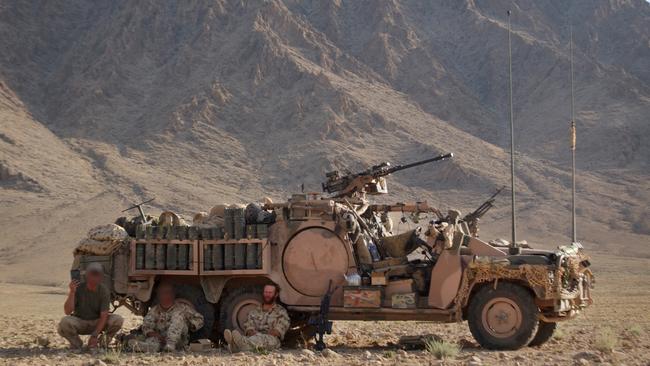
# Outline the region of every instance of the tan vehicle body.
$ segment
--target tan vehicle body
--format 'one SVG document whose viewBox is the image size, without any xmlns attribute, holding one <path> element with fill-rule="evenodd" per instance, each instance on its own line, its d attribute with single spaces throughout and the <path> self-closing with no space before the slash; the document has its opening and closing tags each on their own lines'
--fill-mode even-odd
<svg viewBox="0 0 650 366">
<path fill-rule="evenodd" d="M 592 302 L 590 291 L 593 281 L 588 259 L 580 244 L 575 243 L 552 252 L 523 248 L 511 255 L 508 247 L 485 242 L 478 238 L 478 220 L 462 218 L 456 210 L 444 215 L 424 202 L 388 205 L 368 204 L 365 193 L 386 193 L 385 179 L 362 176 L 351 180 L 353 188 L 346 187 L 344 194 L 326 198 L 316 194 L 297 194 L 284 203 L 267 203 L 257 206 L 262 215 L 273 215 L 273 221 L 263 224 L 242 219 L 243 209 L 217 206 L 209 213 L 198 213 L 191 228 L 171 212 L 164 212 L 158 221 L 136 225 L 124 219 L 120 222 L 130 233 L 98 245 L 93 240 L 77 248 L 73 268 L 83 269 L 91 261 L 104 261 L 115 306 L 125 306 L 137 314 L 145 314 L 151 304 L 156 284 L 164 277 L 201 291 L 205 313 L 215 312 L 212 336 L 217 339 L 223 329 L 241 327 L 249 310 L 260 302 L 257 290 L 262 284 L 275 283 L 280 287 L 280 300 L 290 313 L 294 330 L 305 331 L 309 320 L 319 313 L 322 297 L 332 288 L 328 318 L 334 320 L 412 320 L 446 322 L 468 321 L 475 338 L 486 348 L 510 349 L 546 342 L 552 333 L 556 322 L 572 318 Z M 423 215 L 430 221 L 421 229 L 393 236 L 390 212 L 418 221 Z M 329 179 L 336 184 L 345 179 L 333 174 Z M 360 283 L 362 274 L 371 283 Z"/>
</svg>

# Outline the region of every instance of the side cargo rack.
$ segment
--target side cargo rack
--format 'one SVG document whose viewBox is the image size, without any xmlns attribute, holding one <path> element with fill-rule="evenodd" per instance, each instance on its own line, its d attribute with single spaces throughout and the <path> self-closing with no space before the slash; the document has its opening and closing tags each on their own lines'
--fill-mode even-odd
<svg viewBox="0 0 650 366">
<path fill-rule="evenodd" d="M 242 235 L 231 235 L 232 231 L 217 227 L 204 228 L 190 227 L 154 227 L 138 228 L 135 239 L 130 240 L 130 275 L 224 275 L 247 274 L 265 274 L 270 272 L 270 259 L 271 251 L 268 245 L 267 232 L 267 225 L 242 225 Z"/>
</svg>

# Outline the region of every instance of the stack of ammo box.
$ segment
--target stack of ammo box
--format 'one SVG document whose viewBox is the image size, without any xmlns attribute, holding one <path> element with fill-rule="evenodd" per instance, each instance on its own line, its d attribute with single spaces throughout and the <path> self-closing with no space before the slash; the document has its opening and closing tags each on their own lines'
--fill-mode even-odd
<svg viewBox="0 0 650 366">
<path fill-rule="evenodd" d="M 134 270 L 197 271 L 193 264 L 196 259 L 202 262 L 201 271 L 220 271 L 254 269 L 259 269 L 263 268 L 262 257 L 263 245 L 266 241 L 268 230 L 268 224 L 245 224 L 244 208 L 226 208 L 224 218 L 224 226 L 204 227 L 168 226 L 138 226 L 136 232 L 135 255 Z M 199 259 L 195 257 L 194 244 L 197 240 L 202 247 L 202 254 Z"/>
</svg>

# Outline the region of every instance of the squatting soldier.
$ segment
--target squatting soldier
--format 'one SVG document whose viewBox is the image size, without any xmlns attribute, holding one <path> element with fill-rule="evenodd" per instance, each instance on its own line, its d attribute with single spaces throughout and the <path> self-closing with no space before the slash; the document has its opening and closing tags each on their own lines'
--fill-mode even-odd
<svg viewBox="0 0 650 366">
<path fill-rule="evenodd" d="M 240 333 L 236 330 L 224 330 L 224 337 L 231 352 L 258 350 L 272 350 L 280 348 L 281 342 L 290 325 L 290 320 L 287 312 L 277 301 L 279 293 L 279 288 L 275 285 L 270 284 L 265 286 L 263 292 L 263 304 L 250 312 L 244 326 L 245 336 Z"/>
<path fill-rule="evenodd" d="M 124 321 L 122 317 L 116 314 L 109 314 L 110 292 L 102 283 L 104 271 L 101 263 L 90 263 L 86 269 L 86 281 L 82 282 L 73 279 L 69 285 L 69 293 L 64 305 L 64 312 L 66 316 L 62 318 L 58 326 L 58 333 L 69 341 L 71 348 L 79 349 L 84 345 L 79 335 L 90 335 L 87 346 L 92 349 L 98 346 L 100 333 L 106 330 L 106 345 L 121 328 Z"/>
<path fill-rule="evenodd" d="M 199 330 L 203 325 L 204 319 L 202 315 L 196 311 L 190 303 L 181 299 L 176 299 L 174 287 L 171 283 L 163 282 L 158 287 L 158 304 L 151 308 L 144 318 L 142 328 L 144 339 L 131 339 L 128 344 L 133 351 L 148 352 L 157 352 L 161 350 L 169 352 L 184 348 L 189 343 L 189 332 Z"/>
</svg>

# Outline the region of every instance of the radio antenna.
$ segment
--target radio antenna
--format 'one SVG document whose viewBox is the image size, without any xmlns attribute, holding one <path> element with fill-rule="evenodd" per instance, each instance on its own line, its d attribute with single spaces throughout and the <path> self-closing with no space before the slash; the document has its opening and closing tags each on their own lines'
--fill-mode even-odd
<svg viewBox="0 0 650 366">
<path fill-rule="evenodd" d="M 508 24 L 508 59 L 509 91 L 509 106 L 510 128 L 510 137 L 511 173 L 511 218 L 512 228 L 510 249 L 509 250 L 510 254 L 519 254 L 520 250 L 517 246 L 516 235 L 516 210 L 515 177 L 515 152 L 513 105 L 512 67 L 511 27 L 511 11 L 507 10 Z"/>
<path fill-rule="evenodd" d="M 571 111 L 570 134 L 570 144 L 572 155 L 572 242 L 577 243 L 576 224 L 576 125 L 575 120 L 574 97 L 574 74 L 573 51 L 573 37 L 572 24 L 570 24 L 570 78 L 571 100 Z"/>
</svg>

